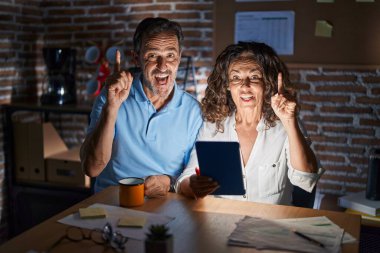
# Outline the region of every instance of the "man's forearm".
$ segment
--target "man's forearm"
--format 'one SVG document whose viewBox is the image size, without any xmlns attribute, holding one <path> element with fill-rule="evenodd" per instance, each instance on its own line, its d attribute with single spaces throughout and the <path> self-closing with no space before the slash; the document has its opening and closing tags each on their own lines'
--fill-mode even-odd
<svg viewBox="0 0 380 253">
<path fill-rule="evenodd" d="M 117 110 L 113 110 L 109 108 L 105 105 L 103 109 L 98 123 L 93 132 L 87 136 L 81 148 L 81 152 L 80 152 L 82 164 L 82 168 L 85 174 L 91 177 L 95 177 L 99 175 L 105 167 L 109 161 L 111 156 L 113 139 L 114 137 L 114 130 L 117 114 Z"/>
</svg>

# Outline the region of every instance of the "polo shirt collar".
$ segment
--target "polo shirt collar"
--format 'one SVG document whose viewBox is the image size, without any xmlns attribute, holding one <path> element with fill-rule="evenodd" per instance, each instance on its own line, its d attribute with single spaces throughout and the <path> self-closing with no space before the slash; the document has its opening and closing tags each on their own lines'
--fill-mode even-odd
<svg viewBox="0 0 380 253">
<path fill-rule="evenodd" d="M 149 100 L 146 95 L 144 91 L 142 82 L 141 81 L 141 77 L 142 73 L 140 72 L 141 73 L 135 75 L 132 85 L 135 89 L 131 90 L 132 94 L 138 102 L 145 102 Z M 174 80 L 174 85 L 173 90 L 174 88 L 174 93 L 172 98 L 167 105 L 163 109 L 167 108 L 168 109 L 174 109 L 180 106 L 181 105 L 181 101 L 182 93 L 178 87 L 177 86 L 176 82 Z"/>
</svg>

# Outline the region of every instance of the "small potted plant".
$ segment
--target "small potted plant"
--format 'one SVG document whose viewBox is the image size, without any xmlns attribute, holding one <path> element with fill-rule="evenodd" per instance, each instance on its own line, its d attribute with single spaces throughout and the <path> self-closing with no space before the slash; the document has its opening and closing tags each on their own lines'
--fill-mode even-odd
<svg viewBox="0 0 380 253">
<path fill-rule="evenodd" d="M 172 235 L 168 233 L 169 229 L 166 225 L 151 225 L 149 228 L 149 233 L 145 234 L 147 235 L 145 242 L 145 253 L 173 253 L 173 237 Z"/>
</svg>

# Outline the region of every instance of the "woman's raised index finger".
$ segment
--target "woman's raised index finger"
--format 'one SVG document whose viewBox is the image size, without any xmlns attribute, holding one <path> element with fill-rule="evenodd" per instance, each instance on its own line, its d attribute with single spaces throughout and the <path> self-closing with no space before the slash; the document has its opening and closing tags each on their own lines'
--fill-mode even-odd
<svg viewBox="0 0 380 253">
<path fill-rule="evenodd" d="M 278 94 L 283 94 L 284 90 L 283 85 L 282 73 L 280 71 L 278 74 L 278 82 L 277 80 L 278 86 Z"/>
<path fill-rule="evenodd" d="M 114 73 L 118 72 L 120 71 L 120 67 L 121 55 L 119 50 L 116 50 L 115 58 Z"/>
</svg>

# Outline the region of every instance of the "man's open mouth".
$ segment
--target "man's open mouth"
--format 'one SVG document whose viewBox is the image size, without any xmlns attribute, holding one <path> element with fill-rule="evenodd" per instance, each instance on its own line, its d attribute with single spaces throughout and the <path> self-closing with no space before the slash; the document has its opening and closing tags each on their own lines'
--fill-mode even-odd
<svg viewBox="0 0 380 253">
<path fill-rule="evenodd" d="M 163 75 L 156 75 L 155 78 L 157 82 L 159 85 L 163 85 L 167 84 L 167 83 L 169 76 L 170 75 L 167 74 Z"/>
</svg>

